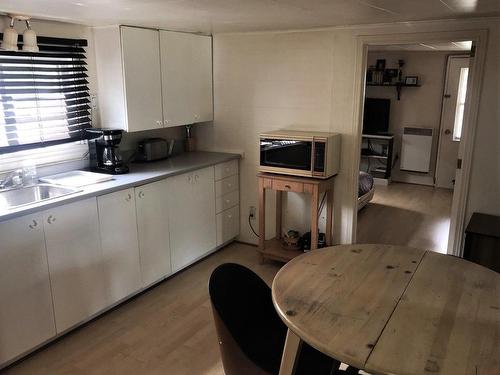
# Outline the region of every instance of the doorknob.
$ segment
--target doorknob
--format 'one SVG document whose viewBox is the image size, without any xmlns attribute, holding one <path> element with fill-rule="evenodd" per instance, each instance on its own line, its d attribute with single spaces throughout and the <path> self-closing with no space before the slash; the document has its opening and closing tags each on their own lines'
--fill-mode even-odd
<svg viewBox="0 0 500 375">
<path fill-rule="evenodd" d="M 446 129 L 444 132 L 445 135 L 447 135 L 451 134 L 451 130 L 450 129 Z"/>
</svg>

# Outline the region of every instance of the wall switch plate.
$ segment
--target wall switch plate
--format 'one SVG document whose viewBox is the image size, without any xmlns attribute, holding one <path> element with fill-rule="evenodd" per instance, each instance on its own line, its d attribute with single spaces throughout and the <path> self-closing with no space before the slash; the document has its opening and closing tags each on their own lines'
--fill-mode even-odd
<svg viewBox="0 0 500 375">
<path fill-rule="evenodd" d="M 97 94 L 91 94 L 90 97 L 91 103 L 91 107 L 94 111 L 95 109 L 96 111 L 98 102 L 97 99 Z"/>
</svg>

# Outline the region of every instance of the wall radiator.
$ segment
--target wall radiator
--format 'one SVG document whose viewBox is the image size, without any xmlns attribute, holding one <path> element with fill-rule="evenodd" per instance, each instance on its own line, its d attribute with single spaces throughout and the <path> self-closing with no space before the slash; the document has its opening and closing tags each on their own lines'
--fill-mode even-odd
<svg viewBox="0 0 500 375">
<path fill-rule="evenodd" d="M 404 171 L 426 173 L 430 172 L 430 165 L 433 140 L 433 128 L 404 127 L 403 130 L 401 152 L 401 157 L 400 170 Z"/>
</svg>

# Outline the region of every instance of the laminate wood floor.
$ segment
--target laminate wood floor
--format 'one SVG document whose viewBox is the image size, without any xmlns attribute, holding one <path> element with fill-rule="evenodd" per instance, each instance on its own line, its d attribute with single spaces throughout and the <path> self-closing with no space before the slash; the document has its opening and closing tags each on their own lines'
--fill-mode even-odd
<svg viewBox="0 0 500 375">
<path fill-rule="evenodd" d="M 392 183 L 387 186 L 376 186 L 373 200 L 358 213 L 357 243 L 374 243 L 400 245 L 427 249 L 446 254 L 447 248 L 452 198 L 453 193 L 451 190 L 419 185 L 400 183 Z"/>
<path fill-rule="evenodd" d="M 255 247 L 234 243 L 134 299 L 122 305 L 53 343 L 6 370 L 5 374 L 48 374 L 52 375 L 67 374 L 85 375 L 110 374 L 130 375 L 149 374 L 175 375 L 180 374 L 199 375 L 224 375 L 208 295 L 208 279 L 212 271 L 217 265 L 227 262 L 236 262 L 251 268 L 270 284 L 281 264 L 270 262 L 260 265 Z"/>
</svg>

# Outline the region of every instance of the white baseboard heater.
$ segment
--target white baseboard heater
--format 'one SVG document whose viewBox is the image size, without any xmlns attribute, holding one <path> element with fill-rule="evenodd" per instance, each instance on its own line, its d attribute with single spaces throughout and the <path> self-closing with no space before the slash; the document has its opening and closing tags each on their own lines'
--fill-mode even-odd
<svg viewBox="0 0 500 375">
<path fill-rule="evenodd" d="M 400 170 L 404 171 L 426 173 L 430 172 L 430 165 L 433 137 L 433 128 L 404 127 L 403 130 L 401 152 L 401 157 Z"/>
</svg>

